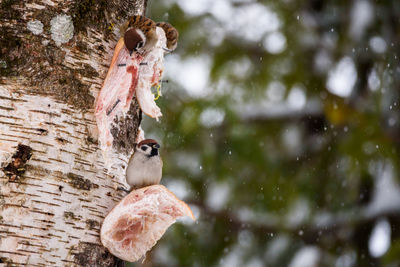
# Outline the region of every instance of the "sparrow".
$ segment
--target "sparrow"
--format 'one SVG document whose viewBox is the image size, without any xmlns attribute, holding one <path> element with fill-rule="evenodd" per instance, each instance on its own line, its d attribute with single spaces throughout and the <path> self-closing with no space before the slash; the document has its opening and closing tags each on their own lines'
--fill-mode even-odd
<svg viewBox="0 0 400 267">
<path fill-rule="evenodd" d="M 161 158 L 159 154 L 159 150 L 160 146 L 154 139 L 146 139 L 136 144 L 135 150 L 128 163 L 126 174 L 126 179 L 127 183 L 131 186 L 131 189 L 135 189 L 150 185 L 159 184 L 162 177 L 162 169 L 163 163 Z"/>
<path fill-rule="evenodd" d="M 159 22 L 155 25 L 158 27 L 161 27 L 164 31 L 166 35 L 167 41 L 167 49 L 170 53 L 171 52 L 176 49 L 179 36 L 179 34 L 177 30 L 170 24 L 165 22 Z"/>
</svg>

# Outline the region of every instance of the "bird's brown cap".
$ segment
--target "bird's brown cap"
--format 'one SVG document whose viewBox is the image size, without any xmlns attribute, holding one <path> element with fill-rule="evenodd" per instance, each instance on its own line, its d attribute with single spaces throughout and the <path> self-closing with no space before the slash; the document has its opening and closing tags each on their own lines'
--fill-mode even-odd
<svg viewBox="0 0 400 267">
<path fill-rule="evenodd" d="M 145 144 L 158 144 L 158 142 L 156 140 L 152 139 L 146 139 L 144 140 L 140 142 L 139 142 L 137 146 L 139 147 Z"/>
</svg>

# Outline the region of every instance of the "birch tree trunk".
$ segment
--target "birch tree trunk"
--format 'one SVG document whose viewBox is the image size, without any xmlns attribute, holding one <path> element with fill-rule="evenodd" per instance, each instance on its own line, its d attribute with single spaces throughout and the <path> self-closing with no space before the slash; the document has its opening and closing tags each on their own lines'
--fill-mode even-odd
<svg viewBox="0 0 400 267">
<path fill-rule="evenodd" d="M 117 266 L 124 263 L 107 252 L 100 242 L 99 229 L 105 216 L 125 194 L 115 189 L 119 186 L 125 186 L 124 169 L 138 130 L 141 115 L 137 102 L 133 99 L 128 120 L 116 122 L 122 130 L 114 134 L 115 164 L 110 173 L 104 167 L 104 159 L 97 142 L 97 129 L 94 113 L 94 103 L 106 74 L 119 34 L 118 26 L 131 15 L 144 13 L 146 0 L 2 0 L 0 6 L 0 198 L 0 262 L 13 266 L 25 265 L 32 266 Z"/>
</svg>

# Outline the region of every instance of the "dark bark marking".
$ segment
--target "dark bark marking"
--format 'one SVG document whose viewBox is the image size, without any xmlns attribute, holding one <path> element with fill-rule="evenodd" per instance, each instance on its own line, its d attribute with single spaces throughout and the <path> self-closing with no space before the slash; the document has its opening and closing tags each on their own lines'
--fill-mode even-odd
<svg viewBox="0 0 400 267">
<path fill-rule="evenodd" d="M 12 30 L 5 27 L 0 27 L 0 85 L 2 82 L 2 76 L 7 76 L 11 74 L 14 66 L 24 60 L 23 58 L 15 57 L 15 52 L 18 50 L 22 43 L 20 38 L 14 36 Z M 0 18 L 3 20 L 21 20 L 21 11 L 14 7 L 21 5 L 19 4 L 23 1 L 8 0 L 3 0 L 0 5 Z"/>
<path fill-rule="evenodd" d="M 92 144 L 97 146 L 98 144 L 98 140 L 97 140 L 91 136 L 87 136 L 86 140 L 88 144 L 88 145 Z"/>
<path fill-rule="evenodd" d="M 64 218 L 69 219 L 75 220 L 79 220 L 79 217 L 78 216 L 74 216 L 76 215 L 72 212 L 65 211 L 64 214 Z"/>
<path fill-rule="evenodd" d="M 108 0 L 77 0 L 71 10 L 73 23 L 75 28 L 79 33 L 80 31 L 85 32 L 88 26 L 94 26 L 99 27 L 103 30 L 106 35 L 110 33 L 112 29 L 110 24 L 108 22 L 106 16 L 106 11 L 109 12 L 108 5 Z"/>
<path fill-rule="evenodd" d="M 113 147 L 120 153 L 127 155 L 129 155 L 134 148 L 134 143 L 136 142 L 137 130 L 140 124 L 142 117 L 142 113 L 139 106 L 137 101 L 135 95 L 132 100 L 131 105 L 129 110 L 124 118 L 116 116 L 113 122 L 113 124 L 110 132 L 114 138 L 113 143 Z"/>
<path fill-rule="evenodd" d="M 71 142 L 63 138 L 59 137 L 57 137 L 56 140 L 59 144 L 64 145 L 68 143 L 72 143 Z"/>
<path fill-rule="evenodd" d="M 81 176 L 70 172 L 70 173 L 67 174 L 68 180 L 68 182 L 71 186 L 75 188 L 89 191 L 93 188 L 97 188 L 100 187 L 96 184 L 94 184 L 88 179 L 86 179 Z"/>
<path fill-rule="evenodd" d="M 112 267 L 121 266 L 125 266 L 124 261 L 117 258 L 108 252 L 106 248 L 100 245 L 92 243 L 80 242 L 76 250 L 79 252 L 73 253 L 74 259 L 74 263 L 75 263 L 81 266 L 101 267 L 108 266 Z"/>
<path fill-rule="evenodd" d="M 26 170 L 26 165 L 27 161 L 31 158 L 32 154 L 32 148 L 28 146 L 20 144 L 18 144 L 17 150 L 12 157 L 12 162 L 11 162 L 6 166 L 2 168 L 3 171 L 9 179 L 11 181 L 15 181 L 20 179 L 25 172 Z"/>
<path fill-rule="evenodd" d="M 40 134 L 41 135 L 47 135 L 48 134 L 48 130 L 41 128 L 37 128 L 34 130 L 37 130 Z"/>
<path fill-rule="evenodd" d="M 89 230 L 95 230 L 99 228 L 100 227 L 100 223 L 98 221 L 90 219 L 89 219 L 87 220 L 86 221 L 86 226 L 87 226 Z"/>
<path fill-rule="evenodd" d="M 32 202 L 43 204 L 44 204 L 56 207 L 60 207 L 60 205 L 53 203 L 46 202 L 37 200 L 32 200 Z"/>
</svg>

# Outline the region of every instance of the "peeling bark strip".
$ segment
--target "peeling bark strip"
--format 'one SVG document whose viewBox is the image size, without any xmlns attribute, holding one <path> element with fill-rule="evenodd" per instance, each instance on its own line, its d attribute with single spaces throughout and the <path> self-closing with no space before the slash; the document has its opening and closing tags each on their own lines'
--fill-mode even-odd
<svg viewBox="0 0 400 267">
<path fill-rule="evenodd" d="M 106 74 L 119 33 L 118 25 L 130 15 L 143 13 L 145 0 L 45 0 L 3 0 L 0 4 L 0 262 L 13 266 L 122 266 L 123 262 L 112 256 L 100 243 L 99 228 L 105 216 L 125 194 L 116 190 L 119 186 L 126 187 L 124 175 L 132 137 L 136 135 L 140 121 L 140 111 L 135 99 L 131 107 L 129 121 L 115 123 L 125 129 L 117 137 L 122 155 L 111 155 L 117 164 L 108 174 L 104 168 L 103 155 L 98 148 L 97 127 L 93 112 L 94 103 Z"/>
</svg>

